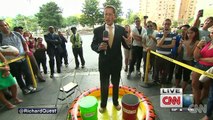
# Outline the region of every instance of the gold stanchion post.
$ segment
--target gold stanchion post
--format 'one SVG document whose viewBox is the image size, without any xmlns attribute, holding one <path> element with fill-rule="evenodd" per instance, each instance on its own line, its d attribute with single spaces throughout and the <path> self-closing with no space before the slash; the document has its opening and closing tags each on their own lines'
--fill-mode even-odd
<svg viewBox="0 0 213 120">
<path fill-rule="evenodd" d="M 147 51 L 146 59 L 146 63 L 145 76 L 144 82 L 147 83 L 148 83 L 148 75 L 150 63 L 149 60 L 150 62 L 150 51 Z"/>
<path fill-rule="evenodd" d="M 149 85 L 152 85 L 148 83 L 148 75 L 150 63 L 149 60 L 150 62 L 150 51 L 147 51 L 146 60 L 146 68 L 144 72 L 145 72 L 144 76 L 145 76 L 144 80 L 145 81 L 141 80 L 141 84 L 139 85 L 142 87 L 146 87 L 144 88 L 152 87 Z"/>
<path fill-rule="evenodd" d="M 29 66 L 30 72 L 32 77 L 33 87 L 36 88 L 37 88 L 37 84 L 33 71 L 31 64 L 30 59 L 28 55 L 26 55 L 26 59 Z"/>
</svg>

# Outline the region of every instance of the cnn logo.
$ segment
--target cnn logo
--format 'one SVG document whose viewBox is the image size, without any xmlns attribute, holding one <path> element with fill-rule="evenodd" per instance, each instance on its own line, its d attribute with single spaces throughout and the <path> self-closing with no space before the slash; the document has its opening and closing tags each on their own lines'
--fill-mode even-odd
<svg viewBox="0 0 213 120">
<path fill-rule="evenodd" d="M 166 108 L 177 107 L 181 107 L 183 106 L 182 95 L 182 88 L 161 88 L 160 91 L 161 96 L 160 97 L 160 106 Z"/>
</svg>

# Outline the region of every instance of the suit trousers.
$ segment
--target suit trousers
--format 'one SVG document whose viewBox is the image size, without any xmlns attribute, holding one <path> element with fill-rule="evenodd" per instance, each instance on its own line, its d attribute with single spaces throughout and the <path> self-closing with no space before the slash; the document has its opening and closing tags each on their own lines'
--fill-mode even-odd
<svg viewBox="0 0 213 120">
<path fill-rule="evenodd" d="M 85 61 L 83 55 L 83 48 L 82 47 L 80 48 L 73 48 L 72 51 L 73 49 L 73 54 L 75 58 L 75 61 L 76 67 L 80 67 L 79 66 L 78 56 L 79 56 L 81 61 L 81 65 L 84 66 L 85 65 Z"/>
<path fill-rule="evenodd" d="M 68 63 L 68 56 L 66 48 L 62 50 L 64 51 L 61 53 L 61 65 L 63 62 L 63 58 L 64 60 L 64 64 L 67 65 Z"/>
<path fill-rule="evenodd" d="M 48 53 L 49 59 L 49 63 L 51 75 L 54 73 L 55 59 L 53 58 L 56 58 L 56 60 L 57 72 L 60 73 L 61 71 L 61 60 L 60 56 L 59 51 L 56 50 L 58 49 L 54 49 L 54 50 Z"/>
<path fill-rule="evenodd" d="M 115 72 L 107 73 L 100 72 L 100 77 L 101 93 L 101 107 L 104 108 L 106 107 L 107 103 L 109 89 L 110 75 L 111 77 L 111 82 L 113 86 L 113 96 L 112 94 L 113 99 L 113 103 L 116 107 L 119 103 L 118 102 L 119 89 L 120 75 L 120 71 Z"/>
</svg>

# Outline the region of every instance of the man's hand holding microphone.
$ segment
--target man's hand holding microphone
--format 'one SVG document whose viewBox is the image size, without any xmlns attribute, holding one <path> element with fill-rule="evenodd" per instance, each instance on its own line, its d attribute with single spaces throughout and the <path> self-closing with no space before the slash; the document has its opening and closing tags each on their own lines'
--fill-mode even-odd
<svg viewBox="0 0 213 120">
<path fill-rule="evenodd" d="M 104 30 L 103 33 L 103 42 L 101 42 L 101 44 L 99 46 L 99 50 L 102 51 L 103 49 L 105 56 L 106 54 L 106 53 L 108 45 L 109 38 L 108 31 Z"/>
</svg>

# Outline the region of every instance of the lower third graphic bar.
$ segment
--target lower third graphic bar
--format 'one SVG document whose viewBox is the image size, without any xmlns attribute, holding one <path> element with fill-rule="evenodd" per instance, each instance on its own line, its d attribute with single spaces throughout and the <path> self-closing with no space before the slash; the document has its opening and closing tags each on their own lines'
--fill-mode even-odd
<svg viewBox="0 0 213 120">
<path fill-rule="evenodd" d="M 57 114 L 57 108 L 18 108 L 18 113 L 21 114 Z"/>
</svg>

